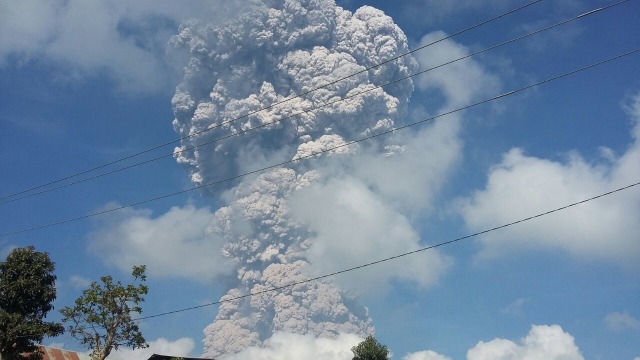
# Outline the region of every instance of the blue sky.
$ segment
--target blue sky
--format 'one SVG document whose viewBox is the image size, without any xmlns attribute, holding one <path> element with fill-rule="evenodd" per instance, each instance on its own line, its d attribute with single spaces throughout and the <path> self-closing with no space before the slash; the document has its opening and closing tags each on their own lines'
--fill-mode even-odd
<svg viewBox="0 0 640 360">
<path fill-rule="evenodd" d="M 438 249 L 440 255 L 449 262 L 424 287 L 395 277 L 386 285 L 374 283 L 379 274 L 373 267 L 356 272 L 340 286 L 359 278 L 382 291 L 363 291 L 359 301 L 368 308 L 379 340 L 391 349 L 395 359 L 436 359 L 419 352 L 429 350 L 454 359 L 473 358 L 466 353 L 481 341 L 492 346 L 497 338 L 512 340 L 521 351 L 532 351 L 523 339 L 540 325 L 561 327 L 563 335 L 572 336 L 584 359 L 634 359 L 640 356 L 640 296 L 639 269 L 640 189 L 633 188 L 566 212 Z M 27 1 L 0 4 L 0 187 L 2 195 L 14 193 L 175 139 L 171 98 L 180 79 L 180 58 L 164 54 L 165 45 L 183 21 L 195 17 L 215 24 L 245 8 L 242 2 L 139 3 L 114 5 Z M 457 115 L 450 123 L 443 121 L 403 131 L 431 134 L 442 142 L 437 149 L 422 156 L 443 163 L 439 182 L 423 197 L 429 200 L 408 218 L 422 245 L 437 243 L 512 221 L 637 182 L 640 175 L 640 63 L 636 54 Z M 140 226 L 175 232 L 177 224 L 206 222 L 224 202 L 224 198 L 190 192 L 122 212 L 0 238 L 0 255 L 5 256 L 12 247 L 30 245 L 47 252 L 57 264 L 58 288 L 57 310 L 73 302 L 87 282 L 106 274 L 127 278 L 119 256 L 130 255 L 141 261 L 156 261 L 143 314 L 150 315 L 216 301 L 226 292 L 233 280 L 221 264 L 207 264 L 207 256 L 196 252 L 214 245 L 199 242 L 189 253 L 164 242 L 136 252 L 115 238 L 135 240 L 132 228 L 120 226 L 135 218 Z M 413 121 L 536 82 L 638 47 L 640 4 L 634 0 L 416 79 L 405 121 Z M 6 233 L 88 214 L 115 204 L 127 204 L 192 187 L 188 173 L 171 156 L 148 165 L 48 193 L 0 205 L 0 229 Z M 411 49 L 444 34 L 449 34 L 521 4 L 507 1 L 344 1 L 336 3 L 351 12 L 366 4 L 383 10 L 405 32 Z M 422 69 L 452 54 L 473 52 L 610 3 L 607 1 L 543 1 L 527 9 L 414 54 Z M 202 330 L 215 319 L 216 306 L 144 321 L 143 335 L 159 349 L 202 354 Z M 68 348 L 81 348 L 64 335 L 50 341 Z M 173 145 L 152 153 L 159 156 L 172 152 Z M 209 272 L 221 275 L 214 279 L 203 275 Z"/>
</svg>

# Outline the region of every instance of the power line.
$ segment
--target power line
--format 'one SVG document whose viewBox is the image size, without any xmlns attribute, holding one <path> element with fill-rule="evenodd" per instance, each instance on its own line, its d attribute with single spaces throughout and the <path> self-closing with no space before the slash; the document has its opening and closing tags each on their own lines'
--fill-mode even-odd
<svg viewBox="0 0 640 360">
<path fill-rule="evenodd" d="M 632 184 L 609 191 L 589 198 L 518 220 L 457 238 L 421 248 L 416 250 L 385 258 L 371 262 L 327 274 L 295 282 L 285 285 L 271 288 L 209 303 L 151 315 L 134 319 L 135 321 L 139 321 L 189 311 L 233 301 L 249 297 L 277 291 L 292 287 L 298 285 L 319 280 L 341 274 L 357 270 L 422 252 L 458 242 L 522 223 L 554 213 L 610 195 L 640 185 L 640 181 Z"/>
<path fill-rule="evenodd" d="M 104 168 L 109 166 L 150 152 L 178 142 L 236 121 L 280 105 L 295 99 L 309 94 L 337 83 L 352 77 L 376 68 L 393 61 L 443 41 L 454 37 L 519 11 L 542 1 L 543 0 L 535 0 L 496 16 L 437 40 L 396 56 L 372 66 L 317 87 L 296 95 L 271 104 L 271 105 L 262 108 L 248 113 L 244 115 L 221 123 L 179 138 L 118 159 L 113 161 L 102 164 L 89 169 L 85 170 L 33 187 L 24 190 L 0 197 L 0 201 L 51 185 Z"/>
<path fill-rule="evenodd" d="M 312 112 L 330 105 L 344 101 L 399 82 L 407 80 L 411 78 L 471 57 L 493 50 L 497 48 L 555 28 L 607 9 L 621 4 L 630 0 L 623 0 L 604 7 L 597 8 L 557 23 L 499 43 L 461 57 L 392 81 L 382 85 L 376 86 L 354 94 L 348 95 L 343 98 L 328 102 L 310 109 L 304 110 L 287 116 L 227 135 L 196 145 L 177 151 L 159 156 L 106 172 L 47 189 L 32 193 L 23 196 L 10 198 L 0 198 L 0 205 L 6 204 L 64 188 L 89 181 L 153 162 L 178 154 L 189 151 L 208 145 L 214 144 L 227 139 L 245 134 L 295 117 L 305 113 Z M 211 126 L 207 131 L 216 128 Z M 215 126 L 218 127 L 223 124 Z"/>
<path fill-rule="evenodd" d="M 217 305 L 267 293 L 274 292 L 307 283 L 338 275 L 372 266 L 404 257 L 424 252 L 472 238 L 506 228 L 538 218 L 555 213 L 623 191 L 627 190 L 640 185 L 639 181 L 589 198 L 566 205 L 543 212 L 524 218 L 483 230 L 467 235 L 411 251 L 348 268 L 319 276 L 295 282 L 288 284 L 234 297 L 195 306 L 183 308 L 133 319 L 135 321 L 139 321 L 171 315 Z M 19 335 L 18 337 L 27 337 L 30 335 Z"/>
<path fill-rule="evenodd" d="M 310 158 L 344 147 L 398 131 L 442 117 L 516 94 L 525 90 L 557 80 L 586 70 L 639 52 L 640 48 L 636 49 L 572 70 L 536 83 L 513 90 L 504 93 L 478 102 L 443 113 L 389 130 L 355 140 L 336 146 L 293 159 L 285 161 L 265 167 L 190 188 L 176 192 L 167 194 L 141 201 L 77 217 L 6 233 L 0 235 L 0 237 L 8 236 L 32 231 L 76 221 L 101 215 L 124 209 L 171 197 L 233 180 L 299 161 Z"/>
</svg>

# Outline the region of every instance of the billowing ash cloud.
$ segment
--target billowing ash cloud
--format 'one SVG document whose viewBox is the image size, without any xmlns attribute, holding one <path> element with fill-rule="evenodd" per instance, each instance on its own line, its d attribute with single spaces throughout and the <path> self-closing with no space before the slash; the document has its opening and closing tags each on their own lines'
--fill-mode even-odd
<svg viewBox="0 0 640 360">
<path fill-rule="evenodd" d="M 223 296 L 223 300 L 303 280 L 309 277 L 306 249 L 311 245 L 309 232 L 296 223 L 288 213 L 287 198 L 297 189 L 313 181 L 313 173 L 298 174 L 292 169 L 279 169 L 260 176 L 253 181 L 241 184 L 232 191 L 233 200 L 230 205 L 217 211 L 214 218 L 214 226 L 219 236 L 228 240 L 222 252 L 237 263 L 237 286 Z M 365 334 L 372 331 L 371 321 L 365 308 L 358 304 L 352 296 L 341 291 L 328 280 L 302 284 L 280 291 L 223 303 L 220 307 L 215 322 L 205 329 L 205 350 L 208 355 L 215 356 L 237 352 L 249 346 L 259 345 L 276 331 L 303 334 L 311 334 L 317 337 L 334 337 L 341 333 Z"/>
<path fill-rule="evenodd" d="M 173 97 L 174 126 L 181 136 L 194 135 L 183 142 L 175 159 L 186 166 L 194 183 L 205 184 L 282 161 L 295 159 L 395 127 L 405 116 L 413 84 L 407 80 L 382 89 L 376 87 L 417 71 L 417 63 L 410 57 L 404 57 L 270 109 L 233 121 L 244 115 L 351 74 L 408 51 L 406 37 L 390 18 L 372 7 L 364 7 L 352 13 L 336 6 L 332 0 L 306 1 L 266 0 L 254 3 L 247 14 L 221 27 L 195 22 L 186 23 L 171 41 L 172 51 L 188 58 L 183 81 Z M 223 299 L 229 299 L 302 280 L 318 274 L 420 248 L 419 233 L 412 227 L 410 214 L 424 211 L 429 198 L 456 157 L 454 149 L 446 161 L 436 162 L 414 155 L 430 149 L 422 140 L 444 133 L 456 150 L 455 132 L 435 125 L 429 133 L 341 148 L 316 162 L 300 161 L 208 190 L 209 194 L 218 195 L 227 204 L 215 213 L 210 233 L 224 242 L 223 255 L 235 264 L 236 280 Z M 351 292 L 341 291 L 330 278 L 282 290 L 222 303 L 214 322 L 205 329 L 205 354 L 216 357 L 240 352 L 250 346 L 263 346 L 274 334 L 285 333 L 337 339 L 342 333 L 366 337 L 374 329 L 366 308 L 358 303 Z M 378 280 L 380 287 L 393 278 L 425 287 L 435 282 L 451 263 L 449 258 L 434 251 L 420 261 L 406 261 L 378 268 L 377 276 L 359 277 L 360 283 Z M 191 147 L 305 111 L 368 90 L 370 91 L 227 140 L 195 149 Z M 371 177 L 394 169 L 407 174 L 405 184 L 389 177 Z M 408 195 L 405 187 L 424 183 L 430 191 L 420 190 Z M 354 288 L 350 281 L 339 283 L 350 290 L 367 291 L 367 286 Z"/>
<path fill-rule="evenodd" d="M 332 1 L 266 1 L 248 14 L 222 28 L 194 23 L 184 25 L 172 40 L 173 46 L 189 51 L 190 58 L 185 70 L 185 77 L 173 99 L 176 130 L 183 136 L 225 123 L 294 95 L 299 94 L 376 64 L 408 50 L 406 37 L 390 18 L 374 8 L 364 7 L 353 14 L 336 6 Z M 207 148 L 182 152 L 177 158 L 179 162 L 189 165 L 193 181 L 206 183 L 219 178 L 221 174 L 234 174 L 240 169 L 251 168 L 252 161 L 279 156 L 291 160 L 299 150 L 302 154 L 332 143 L 356 139 L 375 132 L 392 128 L 404 112 L 413 87 L 409 80 L 381 89 L 377 89 L 344 102 L 339 102 L 254 131 L 251 136 L 236 137 L 217 144 L 215 149 Z M 183 144 L 182 149 L 314 108 L 336 99 L 365 91 L 411 73 L 416 69 L 416 62 L 410 57 L 405 57 L 273 108 L 194 136 Z"/>
</svg>

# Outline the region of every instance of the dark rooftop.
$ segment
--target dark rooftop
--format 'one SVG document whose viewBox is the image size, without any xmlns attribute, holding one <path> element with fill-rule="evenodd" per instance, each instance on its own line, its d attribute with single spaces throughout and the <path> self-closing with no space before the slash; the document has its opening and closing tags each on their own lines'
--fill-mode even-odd
<svg viewBox="0 0 640 360">
<path fill-rule="evenodd" d="M 176 356 L 171 356 L 154 354 L 147 360 L 169 360 L 173 359 L 188 360 L 213 360 L 215 359 L 201 358 L 184 357 Z"/>
</svg>

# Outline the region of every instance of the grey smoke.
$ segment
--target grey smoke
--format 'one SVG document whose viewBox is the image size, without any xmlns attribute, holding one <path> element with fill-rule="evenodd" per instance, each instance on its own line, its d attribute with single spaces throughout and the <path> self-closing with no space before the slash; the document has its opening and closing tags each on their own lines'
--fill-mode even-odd
<svg viewBox="0 0 640 360">
<path fill-rule="evenodd" d="M 219 125 L 299 93 L 304 92 L 375 64 L 408 50 L 405 36 L 389 17 L 372 7 L 363 7 L 354 14 L 335 6 L 332 1 L 275 1 L 255 6 L 252 12 L 222 27 L 193 22 L 183 25 L 171 42 L 175 48 L 188 51 L 190 55 L 183 82 L 179 86 L 173 99 L 176 130 L 184 137 L 213 125 Z M 405 112 L 413 86 L 409 80 L 386 88 L 370 91 L 365 95 L 259 129 L 249 137 L 237 137 L 217 144 L 215 150 L 199 149 L 182 152 L 177 161 L 188 165 L 195 183 L 219 178 L 221 174 L 235 174 L 241 166 L 239 148 L 260 151 L 266 156 L 286 149 L 286 157 L 291 159 L 298 150 L 298 146 L 326 135 L 338 135 L 348 141 L 373 132 L 391 128 Z M 415 71 L 417 64 L 410 56 L 398 60 L 268 110 L 193 137 L 184 143 L 182 149 L 316 107 L 351 91 L 359 92 L 409 74 Z"/>
<path fill-rule="evenodd" d="M 249 12 L 221 27 L 195 21 L 184 24 L 171 42 L 172 52 L 189 56 L 182 81 L 173 97 L 174 126 L 181 136 L 194 135 L 183 142 L 175 159 L 187 168 L 194 183 L 203 184 L 286 160 L 294 159 L 397 126 L 405 118 L 413 84 L 409 80 L 348 99 L 216 144 L 191 150 L 187 148 L 294 114 L 389 82 L 417 71 L 417 62 L 409 55 L 283 104 L 236 121 L 231 120 L 361 70 L 408 51 L 407 39 L 401 30 L 379 10 L 366 6 L 353 13 L 336 6 L 332 0 L 310 1 L 265 0 L 253 3 Z M 401 145 L 385 140 L 337 149 L 323 160 L 297 162 L 208 191 L 227 203 L 215 213 L 210 231 L 215 238 L 224 240 L 223 255 L 234 263 L 237 281 L 223 299 L 280 286 L 344 266 L 346 262 L 374 260 L 382 255 L 417 249 L 420 245 L 419 233 L 412 227 L 408 212 L 425 207 L 417 203 L 429 196 L 421 191 L 408 195 L 405 185 L 388 177 L 373 179 L 370 175 L 395 169 L 413 175 L 408 181 L 428 182 L 427 188 L 438 188 L 442 176 L 456 157 L 454 149 L 446 160 L 434 165 L 428 157 L 413 158 L 417 153 L 432 148 L 409 135 Z M 367 309 L 358 303 L 352 291 L 342 291 L 333 280 L 328 279 L 258 296 L 222 303 L 214 322 L 205 329 L 205 354 L 216 357 L 263 344 L 276 333 L 292 333 L 334 338 L 345 332 L 363 337 L 374 331 Z M 421 260 L 382 267 L 378 283 L 394 278 L 425 286 L 434 283 L 451 261 L 436 251 Z M 456 137 L 457 127 L 434 130 L 430 133 Z M 336 280 L 348 289 L 367 292 L 367 286 L 356 288 L 353 282 Z M 335 223 L 353 214 L 350 227 Z M 375 233 L 359 231 L 366 226 L 372 230 L 381 229 Z M 368 283 L 372 277 L 369 273 L 359 283 Z M 197 133 L 214 125 L 216 129 Z M 345 251 L 337 257 L 335 250 Z M 421 165 L 433 166 L 427 171 Z"/>
</svg>

